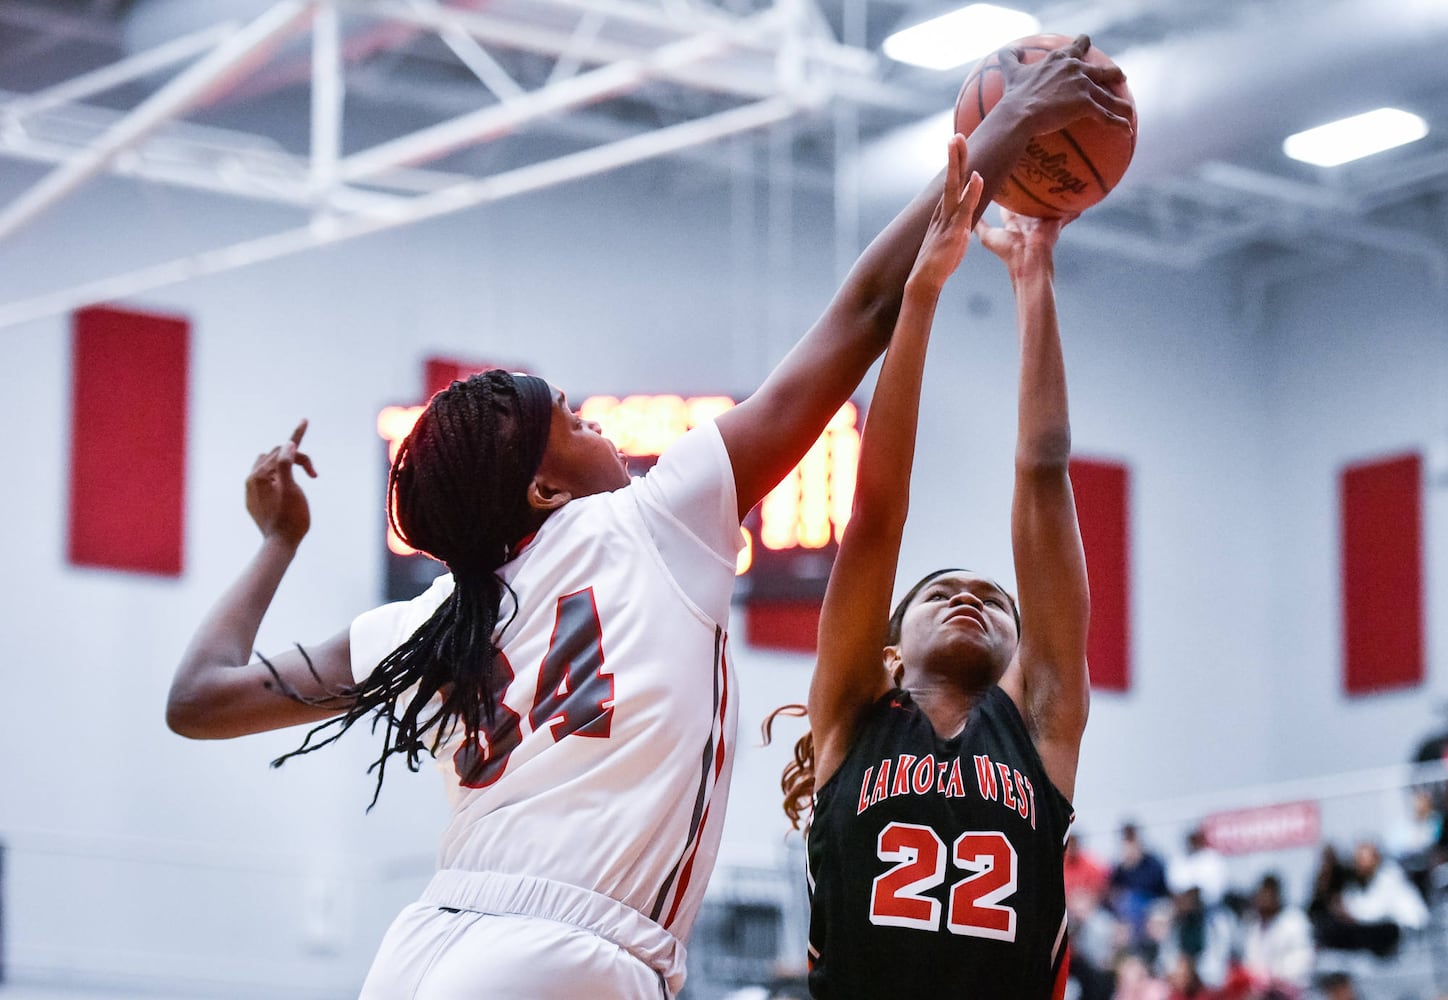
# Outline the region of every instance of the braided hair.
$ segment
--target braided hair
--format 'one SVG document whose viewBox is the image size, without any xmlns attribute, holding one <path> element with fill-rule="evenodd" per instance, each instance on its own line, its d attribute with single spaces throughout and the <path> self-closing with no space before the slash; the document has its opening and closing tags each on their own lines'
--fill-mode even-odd
<svg viewBox="0 0 1448 1000">
<path fill-rule="evenodd" d="M 796 742 L 791 760 L 784 768 L 780 782 L 783 799 L 783 809 L 793 828 L 807 830 L 813 807 L 815 751 L 812 731 L 807 730 Z M 894 608 L 887 624 L 886 646 L 897 646 L 901 640 L 905 614 L 915 597 L 938 576 L 960 570 L 947 568 L 933 571 L 915 583 Z M 795 703 L 781 706 L 769 714 L 762 725 L 763 741 L 766 746 L 771 742 L 773 724 L 779 716 L 807 717 L 806 706 Z M 1020 613 L 1012 598 L 1009 605 L 1019 634 L 1020 629 Z"/>
<path fill-rule="evenodd" d="M 418 770 L 424 750 L 433 756 L 460 722 L 467 745 L 475 745 L 481 730 L 494 722 L 500 690 L 493 667 L 498 651 L 494 641 L 504 590 L 512 591 L 496 573 L 539 521 L 528 501 L 528 487 L 542 460 L 551 422 L 553 392 L 545 380 L 494 369 L 452 384 L 434 397 L 398 450 L 389 475 L 388 504 L 390 522 L 402 541 L 444 563 L 454 576 L 454 589 L 426 622 L 380 662 L 366 678 L 323 702 L 350 701 L 344 713 L 312 729 L 299 748 L 275 760 L 273 765 L 333 743 L 362 718 L 373 715 L 372 729 L 386 725 L 382 752 L 369 768 L 378 776 L 369 810 L 377 802 L 389 757 L 402 754 L 410 771 Z M 290 698 L 307 701 L 283 682 L 273 669 L 273 683 Z"/>
</svg>

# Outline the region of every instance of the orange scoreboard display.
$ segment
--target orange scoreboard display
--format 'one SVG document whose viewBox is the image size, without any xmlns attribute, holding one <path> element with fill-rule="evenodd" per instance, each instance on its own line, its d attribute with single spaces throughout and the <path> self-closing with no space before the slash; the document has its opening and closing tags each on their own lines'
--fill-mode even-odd
<svg viewBox="0 0 1448 1000">
<path fill-rule="evenodd" d="M 792 472 L 747 516 L 741 529 L 744 543 L 739 556 L 737 598 L 747 603 L 816 603 L 822 599 L 839 538 L 852 508 L 862 415 L 855 403 L 847 402 L 834 416 L 819 439 Z M 690 397 L 664 395 L 590 396 L 578 407 L 583 419 L 598 422 L 603 432 L 628 458 L 632 475 L 646 472 L 670 443 L 694 426 L 714 418 L 737 404 L 733 397 L 717 395 Z M 388 527 L 387 600 L 407 599 L 421 591 L 439 571 L 436 564 L 408 548 Z M 422 411 L 422 406 L 390 406 L 378 413 L 377 432 L 388 442 L 388 463 Z"/>
</svg>

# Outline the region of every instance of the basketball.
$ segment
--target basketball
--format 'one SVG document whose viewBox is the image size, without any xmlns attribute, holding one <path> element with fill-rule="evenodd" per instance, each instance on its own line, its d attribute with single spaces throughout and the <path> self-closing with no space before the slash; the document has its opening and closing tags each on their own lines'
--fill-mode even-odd
<svg viewBox="0 0 1448 1000">
<path fill-rule="evenodd" d="M 1113 86 L 1114 94 L 1132 102 L 1130 133 L 1101 121 L 1082 119 L 1060 130 L 1031 138 L 1024 156 L 993 198 L 997 204 L 1023 215 L 1052 218 L 1078 213 L 1102 200 L 1122 178 L 1134 154 L 1136 125 L 1134 100 L 1124 81 Z M 1003 94 L 1004 84 L 999 50 L 984 58 L 967 77 L 958 96 L 955 112 L 955 129 L 968 137 Z M 1073 39 L 1059 34 L 1039 34 L 1014 41 L 1004 49 L 1022 49 L 1022 61 L 1028 65 L 1045 57 L 1048 52 L 1070 45 Z M 1089 64 L 1113 67 L 1113 61 L 1093 45 L 1084 57 Z"/>
</svg>

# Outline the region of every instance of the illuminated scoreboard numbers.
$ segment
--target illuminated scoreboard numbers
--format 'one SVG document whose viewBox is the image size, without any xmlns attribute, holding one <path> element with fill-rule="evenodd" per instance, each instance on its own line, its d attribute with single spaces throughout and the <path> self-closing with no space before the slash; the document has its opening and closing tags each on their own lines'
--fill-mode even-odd
<svg viewBox="0 0 1448 1000">
<path fill-rule="evenodd" d="M 830 518 L 835 527 L 836 540 L 840 536 L 851 515 L 857 475 L 857 468 L 861 443 L 861 431 L 858 408 L 848 400 L 835 415 L 826 429 L 830 450 L 829 472 Z"/>
<path fill-rule="evenodd" d="M 389 470 L 394 462 L 403 441 L 413 428 L 425 407 L 418 406 L 389 406 L 380 411 L 377 420 L 377 432 L 387 442 Z M 392 524 L 392 517 L 387 518 L 386 541 L 388 550 L 396 556 L 414 556 L 417 552 L 398 536 Z"/>
<path fill-rule="evenodd" d="M 796 547 L 814 550 L 838 541 L 852 508 L 860 435 L 857 425 L 858 409 L 848 401 L 836 414 L 822 435 L 798 465 L 766 498 L 761 507 L 760 542 L 771 550 L 784 550 Z"/>
<path fill-rule="evenodd" d="M 750 600 L 816 600 L 822 597 L 833 555 L 852 508 L 860 437 L 860 414 L 855 404 L 846 401 L 804 458 L 746 519 L 736 571 L 745 581 L 740 594 Z M 643 474 L 673 441 L 694 427 L 714 419 L 737 404 L 728 396 L 685 397 L 668 395 L 590 396 L 577 408 L 582 419 L 597 423 L 602 433 L 628 458 L 631 474 Z M 411 596 L 412 576 L 425 582 L 427 574 L 411 565 L 426 561 L 396 535 L 389 518 L 387 529 L 389 560 L 388 599 Z M 387 442 L 389 467 L 424 406 L 387 406 L 378 415 L 377 432 Z M 410 569 L 402 574 L 393 572 L 405 565 Z M 427 567 L 427 573 L 435 575 L 436 567 Z"/>
<path fill-rule="evenodd" d="M 859 438 L 857 406 L 848 402 L 833 416 L 826 430 L 797 467 L 764 499 L 760 509 L 759 543 L 776 552 L 797 548 L 820 550 L 838 539 L 851 510 Z M 678 436 L 726 411 L 736 403 L 727 396 L 685 397 L 674 395 L 635 395 L 625 397 L 591 396 L 578 408 L 583 419 L 598 423 L 603 433 L 630 459 L 656 459 Z M 752 562 L 752 554 L 741 558 L 740 574 L 744 573 Z M 634 462 L 633 470 L 642 472 L 650 462 Z M 752 548 L 753 538 L 746 531 L 746 544 Z"/>
<path fill-rule="evenodd" d="M 578 409 L 583 420 L 599 423 L 602 432 L 618 449 L 631 458 L 653 458 L 663 453 L 667 446 L 690 429 L 715 418 L 735 405 L 735 401 L 727 396 L 716 396 L 685 398 L 675 395 L 633 395 L 621 399 L 611 396 L 589 396 Z"/>
</svg>

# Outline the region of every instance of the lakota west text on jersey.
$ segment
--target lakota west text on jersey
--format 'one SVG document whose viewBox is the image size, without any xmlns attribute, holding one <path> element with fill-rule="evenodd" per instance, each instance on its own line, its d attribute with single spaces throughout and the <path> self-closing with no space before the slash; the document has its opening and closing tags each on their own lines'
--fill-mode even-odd
<svg viewBox="0 0 1448 1000">
<path fill-rule="evenodd" d="M 933 753 L 922 756 L 903 753 L 866 768 L 860 788 L 856 816 L 880 801 L 902 795 L 938 795 L 947 798 L 961 798 L 976 795 L 982 800 L 994 802 L 1030 821 L 1032 829 L 1036 828 L 1035 790 L 1031 780 L 1017 768 L 1003 762 L 993 761 L 988 754 L 973 755 L 973 765 L 962 765 L 960 756 L 939 760 Z M 965 777 L 973 770 L 974 782 Z"/>
</svg>

